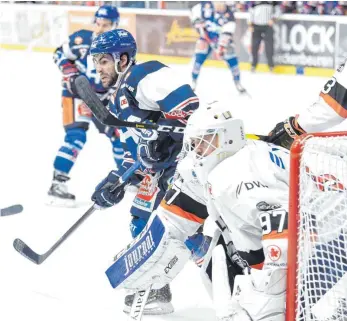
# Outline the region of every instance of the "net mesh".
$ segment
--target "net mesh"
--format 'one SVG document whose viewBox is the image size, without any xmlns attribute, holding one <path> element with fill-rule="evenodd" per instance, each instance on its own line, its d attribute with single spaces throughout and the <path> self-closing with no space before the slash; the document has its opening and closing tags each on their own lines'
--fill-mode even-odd
<svg viewBox="0 0 347 321">
<path fill-rule="evenodd" d="M 299 199 L 298 246 L 297 271 L 296 320 L 342 320 L 347 321 L 347 189 L 347 137 L 313 137 L 306 141 L 301 155 L 300 168 Z"/>
</svg>

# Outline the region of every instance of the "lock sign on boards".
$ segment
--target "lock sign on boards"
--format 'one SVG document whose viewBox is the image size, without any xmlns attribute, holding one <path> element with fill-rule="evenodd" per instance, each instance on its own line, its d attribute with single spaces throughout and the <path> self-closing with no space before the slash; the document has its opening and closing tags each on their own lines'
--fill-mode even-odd
<svg viewBox="0 0 347 321">
<path fill-rule="evenodd" d="M 282 20 L 275 27 L 275 47 L 276 57 L 275 59 L 277 64 L 329 68 L 334 68 L 335 38 L 336 27 L 335 22 L 323 21 L 318 21 Z"/>
</svg>

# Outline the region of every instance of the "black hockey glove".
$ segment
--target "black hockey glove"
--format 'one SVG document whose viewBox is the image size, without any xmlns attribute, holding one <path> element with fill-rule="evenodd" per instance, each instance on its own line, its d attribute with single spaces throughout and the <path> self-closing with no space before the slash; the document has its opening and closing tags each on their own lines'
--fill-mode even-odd
<svg viewBox="0 0 347 321">
<path fill-rule="evenodd" d="M 153 130 L 147 130 L 145 134 L 144 132 L 138 143 L 137 152 L 138 158 L 143 166 L 155 172 L 157 172 L 167 168 L 171 166 L 175 163 L 177 157 L 182 147 L 182 146 L 173 140 L 168 133 L 162 132 L 157 132 Z"/>
<path fill-rule="evenodd" d="M 295 117 L 289 117 L 289 118 L 282 122 L 278 123 L 275 127 L 269 134 L 266 140 L 267 142 L 272 143 L 278 145 L 287 149 L 291 149 L 290 148 L 295 138 L 305 133 L 305 132 L 300 126 L 297 122 Z"/>
<path fill-rule="evenodd" d="M 100 208 L 107 208 L 117 204 L 123 199 L 125 192 L 125 184 L 118 186 L 116 185 L 121 175 L 116 171 L 111 171 L 106 178 L 101 181 L 97 186 L 91 198 Z"/>
</svg>

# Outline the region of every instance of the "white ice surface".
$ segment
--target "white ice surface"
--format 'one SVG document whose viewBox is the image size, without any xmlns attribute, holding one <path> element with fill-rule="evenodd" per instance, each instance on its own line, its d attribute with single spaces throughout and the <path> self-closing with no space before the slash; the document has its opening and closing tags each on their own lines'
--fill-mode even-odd
<svg viewBox="0 0 347 321">
<path fill-rule="evenodd" d="M 0 218 L 0 321 L 7 321 L 89 321 L 93 320 L 112 321 L 127 320 L 122 312 L 124 293 L 113 290 L 109 284 L 104 272 L 110 264 L 113 256 L 130 240 L 128 225 L 132 194 L 127 195 L 121 204 L 111 209 L 94 213 L 42 266 L 37 266 L 20 256 L 12 247 L 13 240 L 18 237 L 24 240 L 36 251 L 43 253 L 81 216 L 90 205 L 89 198 L 96 184 L 106 175 L 113 165 L 110 143 L 92 127 L 89 132 L 87 143 L 71 173 L 72 178 L 70 187 L 84 206 L 76 209 L 50 208 L 44 205 L 45 196 L 51 182 L 53 161 L 63 139 L 63 129 L 61 125 L 60 90 L 60 74 L 50 54 L 0 51 L 0 146 L 1 150 L 0 171 L 0 208 L 16 203 L 23 203 L 24 211 L 18 215 Z M 231 105 L 235 115 L 244 118 L 247 133 L 267 134 L 278 121 L 298 112 L 317 97 L 325 79 L 299 76 L 242 73 L 242 82 L 253 98 L 238 97 L 228 69 L 203 68 L 197 91 L 203 101 L 218 99 Z M 211 303 L 199 279 L 199 270 L 192 263 L 172 283 L 173 301 L 176 311 L 170 316 L 144 317 L 144 321 L 159 320 L 191 320 L 210 321 L 215 319 Z M 190 66 L 172 66 L 189 81 L 190 75 Z"/>
</svg>

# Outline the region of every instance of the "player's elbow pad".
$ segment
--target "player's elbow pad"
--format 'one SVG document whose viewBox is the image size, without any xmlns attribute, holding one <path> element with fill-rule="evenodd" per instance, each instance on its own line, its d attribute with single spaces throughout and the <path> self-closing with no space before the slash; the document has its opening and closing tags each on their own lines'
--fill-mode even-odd
<svg viewBox="0 0 347 321">
<path fill-rule="evenodd" d="M 139 289 L 146 289 L 152 284 L 159 287 L 168 283 L 182 270 L 186 262 L 189 260 L 190 252 L 186 247 L 183 241 L 175 237 L 174 227 L 170 223 L 160 219 L 158 215 L 152 215 L 150 220 L 142 232 L 122 251 L 116 257 L 116 261 L 106 272 L 112 287 L 116 288 Z"/>
</svg>

